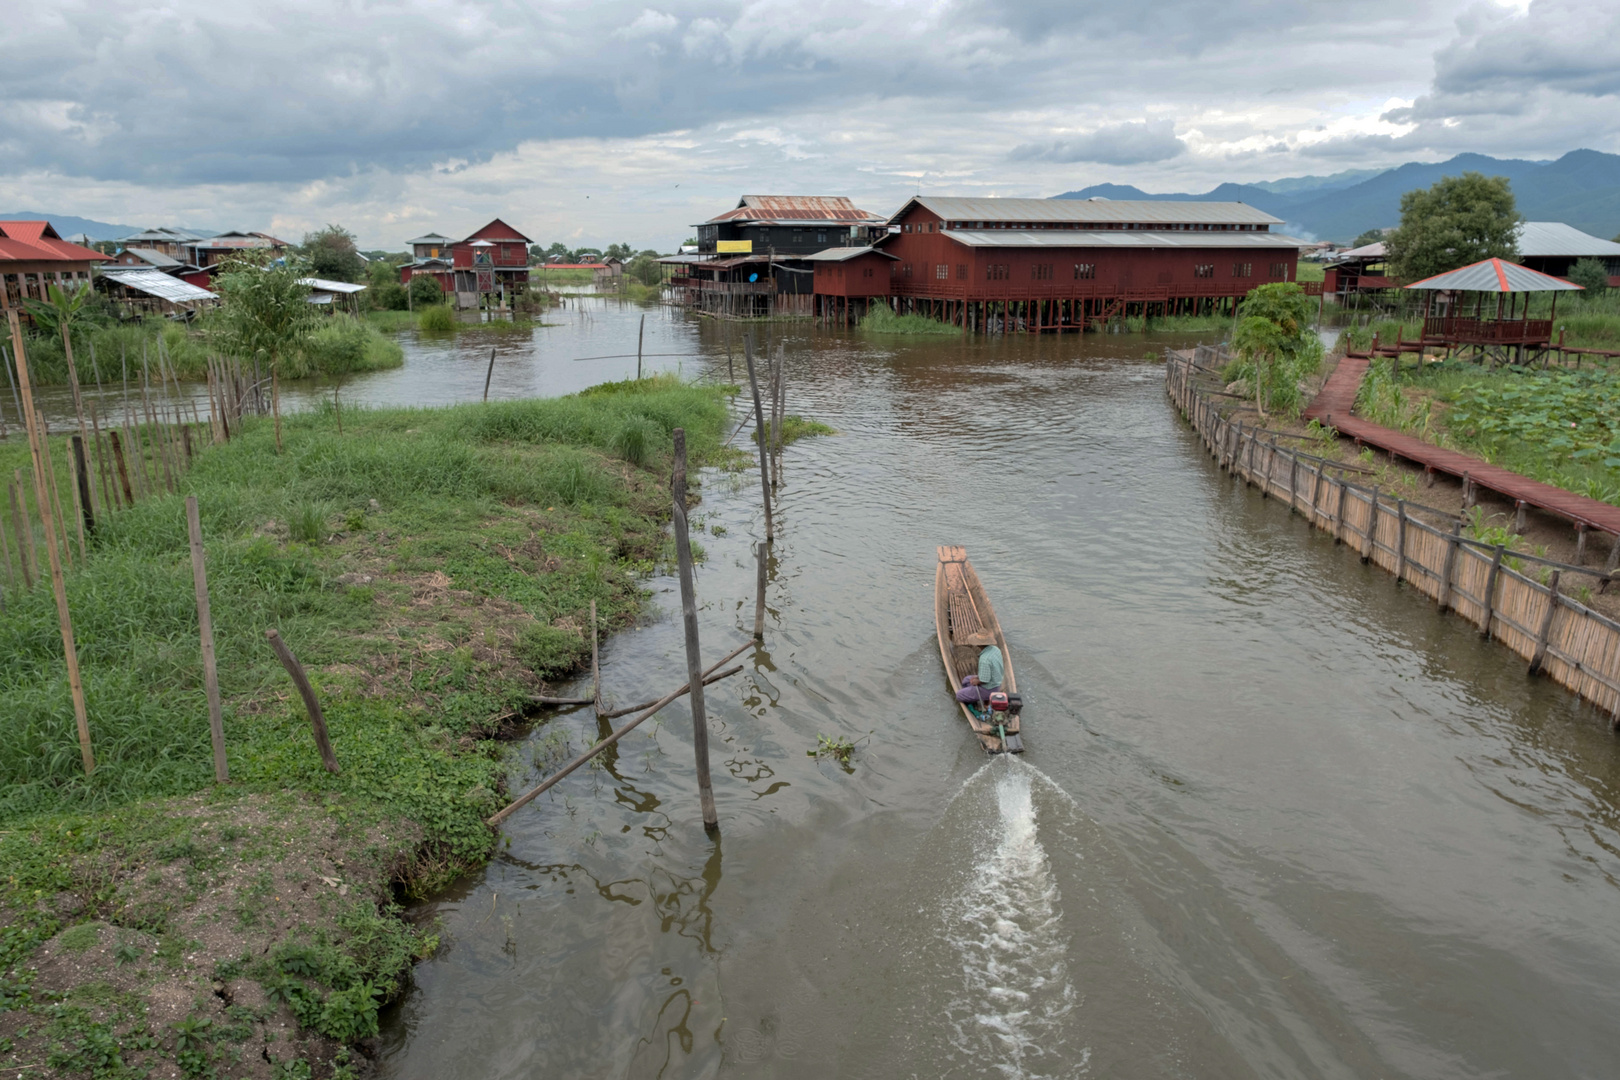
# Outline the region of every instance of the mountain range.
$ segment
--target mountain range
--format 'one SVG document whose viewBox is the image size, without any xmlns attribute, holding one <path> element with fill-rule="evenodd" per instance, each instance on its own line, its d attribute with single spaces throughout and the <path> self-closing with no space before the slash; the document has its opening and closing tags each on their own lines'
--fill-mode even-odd
<svg viewBox="0 0 1620 1080">
<path fill-rule="evenodd" d="M 1610 238 L 1620 234 L 1620 156 L 1585 149 L 1572 151 L 1554 161 L 1500 159 L 1478 154 L 1462 154 L 1442 163 L 1409 163 L 1385 171 L 1353 170 L 1320 177 L 1311 176 L 1248 184 L 1224 183 L 1205 193 L 1148 193 L 1129 185 L 1099 184 L 1053 197 L 1063 199 L 1105 198 L 1117 200 L 1189 201 L 1241 201 L 1285 220 L 1287 231 L 1303 237 L 1347 242 L 1366 230 L 1398 225 L 1400 197 L 1409 190 L 1428 187 L 1443 177 L 1470 171 L 1509 178 L 1520 215 L 1531 221 L 1560 221 L 1595 236 Z"/>
<path fill-rule="evenodd" d="M 143 227 L 115 224 L 68 215 L 28 211 L 11 213 L 0 212 L 0 220 L 27 221 L 47 220 L 63 238 L 75 237 L 85 233 L 94 241 L 114 240 L 140 232 Z"/>
</svg>

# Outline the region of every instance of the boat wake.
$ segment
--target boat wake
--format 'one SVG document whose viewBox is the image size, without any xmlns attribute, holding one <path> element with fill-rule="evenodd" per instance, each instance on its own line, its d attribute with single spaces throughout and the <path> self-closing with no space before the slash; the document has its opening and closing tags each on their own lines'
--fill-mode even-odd
<svg viewBox="0 0 1620 1080">
<path fill-rule="evenodd" d="M 962 983 L 946 1008 L 952 1046 L 991 1075 L 1024 1078 L 1075 1076 L 1085 1072 L 1089 1051 L 1070 1052 L 1060 1034 L 1064 1019 L 1076 1006 L 1076 993 L 1069 976 L 1060 892 L 1037 828 L 1037 813 L 1032 795 L 1033 767 L 1006 758 L 991 762 L 966 787 L 992 784 L 995 812 L 985 814 L 983 828 L 978 831 L 975 860 L 962 894 L 945 903 L 946 936 L 960 963 Z"/>
</svg>

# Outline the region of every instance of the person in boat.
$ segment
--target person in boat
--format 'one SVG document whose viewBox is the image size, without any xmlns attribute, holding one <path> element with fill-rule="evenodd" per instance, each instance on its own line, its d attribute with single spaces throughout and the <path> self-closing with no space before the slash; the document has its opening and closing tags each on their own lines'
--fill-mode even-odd
<svg viewBox="0 0 1620 1080">
<path fill-rule="evenodd" d="M 1000 689 L 1004 678 L 1004 662 L 1000 648 L 992 644 L 984 647 L 979 656 L 978 673 L 964 678 L 955 698 L 960 702 L 981 704 L 988 701 L 991 693 Z"/>
</svg>

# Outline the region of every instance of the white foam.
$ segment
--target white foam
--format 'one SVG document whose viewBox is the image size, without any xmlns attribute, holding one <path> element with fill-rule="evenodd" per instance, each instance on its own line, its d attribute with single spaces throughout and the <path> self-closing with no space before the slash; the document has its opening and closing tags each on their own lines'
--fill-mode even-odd
<svg viewBox="0 0 1620 1080">
<path fill-rule="evenodd" d="M 1009 762 L 1005 768 L 992 761 L 995 814 L 986 814 L 973 872 L 962 895 L 946 903 L 947 938 L 960 959 L 963 981 L 947 1008 L 954 1046 L 990 1073 L 1016 1078 L 1076 1076 L 1086 1071 L 1088 1050 L 1075 1057 L 1043 1044 L 1043 1037 L 1058 1045 L 1063 1018 L 1075 1007 L 1076 995 L 1067 970 L 1068 937 L 1063 928 L 1060 893 L 1046 852 L 1040 841 L 1029 767 Z M 968 785 L 978 788 L 982 771 Z"/>
</svg>

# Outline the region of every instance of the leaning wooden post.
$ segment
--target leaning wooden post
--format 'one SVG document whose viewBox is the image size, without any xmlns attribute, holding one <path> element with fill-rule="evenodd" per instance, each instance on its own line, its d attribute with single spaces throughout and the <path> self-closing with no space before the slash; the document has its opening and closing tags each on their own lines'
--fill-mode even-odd
<svg viewBox="0 0 1620 1080">
<path fill-rule="evenodd" d="M 496 356 L 496 348 L 492 347 L 489 361 L 486 373 L 486 380 L 482 398 L 483 402 L 487 403 L 489 390 L 491 382 L 494 364 Z"/>
<path fill-rule="evenodd" d="M 760 465 L 767 545 L 774 541 L 774 530 L 771 506 L 771 491 L 763 407 L 752 354 L 752 334 L 744 336 L 745 362 L 748 372 L 753 396 L 756 426 L 756 441 L 759 449 Z"/>
<path fill-rule="evenodd" d="M 1379 508 L 1379 488 L 1375 485 L 1372 491 L 1366 537 L 1366 541 L 1361 554 L 1361 561 L 1364 565 L 1372 558 L 1376 547 L 1376 538 Z"/>
<path fill-rule="evenodd" d="M 208 703 L 210 732 L 213 751 L 216 783 L 226 783 L 229 777 L 223 726 L 221 697 L 218 681 L 215 648 L 205 564 L 205 556 L 197 498 L 189 495 L 186 499 L 186 513 L 198 619 L 205 689 Z"/>
<path fill-rule="evenodd" d="M 119 432 L 115 430 L 109 430 L 108 437 L 120 487 L 121 487 L 125 505 L 134 505 L 134 496 Z"/>
<path fill-rule="evenodd" d="M 755 641 L 764 641 L 764 623 L 766 611 L 767 569 L 768 544 L 759 544 L 757 551 L 757 573 L 754 636 Z"/>
<path fill-rule="evenodd" d="M 672 492 L 675 536 L 682 603 L 685 643 L 690 689 L 689 693 L 693 724 L 693 740 L 702 816 L 705 830 L 712 831 L 719 826 L 711 786 L 707 728 L 703 684 L 703 667 L 700 651 L 696 611 L 694 575 L 686 509 L 686 441 L 683 427 L 673 430 L 674 456 Z"/>
<path fill-rule="evenodd" d="M 643 377 L 643 366 L 642 362 L 645 325 L 645 314 L 643 313 L 640 318 L 638 333 L 637 369 L 636 378 L 639 382 Z"/>
<path fill-rule="evenodd" d="M 592 667 L 593 689 L 592 701 L 594 710 L 599 716 L 604 710 L 601 692 L 601 683 L 599 661 L 599 643 L 596 602 L 593 598 L 590 604 L 592 644 Z"/>
<path fill-rule="evenodd" d="M 1560 571 L 1554 570 L 1551 574 L 1548 586 L 1548 606 L 1539 631 L 1535 650 L 1528 669 L 1528 674 L 1533 676 L 1539 673 L 1543 668 L 1548 647 L 1551 625 L 1559 603 L 1559 595 Z"/>
<path fill-rule="evenodd" d="M 302 698 L 312 726 L 314 737 L 326 771 L 336 775 L 340 770 L 331 746 L 323 714 L 313 688 L 300 664 L 275 629 L 271 628 L 266 630 L 266 636 L 282 665 L 292 679 Z"/>
<path fill-rule="evenodd" d="M 1438 605 L 1442 613 L 1451 606 L 1452 584 L 1456 560 L 1460 544 L 1460 535 L 1462 524 L 1460 520 L 1454 522 L 1453 531 L 1447 539 L 1447 547 L 1441 571 Z"/>
<path fill-rule="evenodd" d="M 45 474 L 46 461 L 43 451 L 38 419 L 33 409 L 31 385 L 18 315 L 15 309 L 7 309 L 17 377 L 24 409 L 24 418 L 31 446 L 38 508 L 45 527 L 47 550 L 59 622 L 84 771 L 88 775 L 95 770 L 95 762 L 88 728 L 87 711 L 65 589 L 65 584 Z"/>
</svg>

